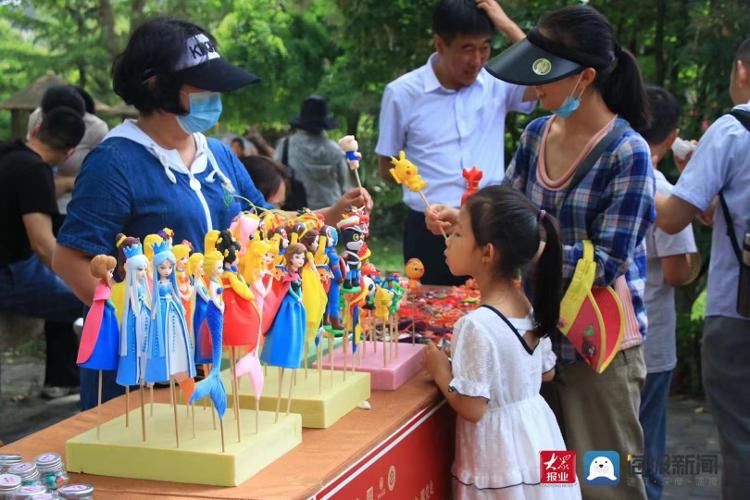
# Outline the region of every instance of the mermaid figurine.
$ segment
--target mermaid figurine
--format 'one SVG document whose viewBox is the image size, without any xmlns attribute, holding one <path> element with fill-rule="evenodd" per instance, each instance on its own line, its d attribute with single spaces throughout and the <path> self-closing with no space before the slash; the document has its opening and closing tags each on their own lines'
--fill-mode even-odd
<svg viewBox="0 0 750 500">
<path fill-rule="evenodd" d="M 227 395 L 220 375 L 221 365 L 224 304 L 222 296 L 221 277 L 224 272 L 222 255 L 219 251 L 213 250 L 206 253 L 203 266 L 205 274 L 209 275 L 208 294 L 210 299 L 207 303 L 204 327 L 209 337 L 209 346 L 211 350 L 211 356 L 209 361 L 212 365 L 211 370 L 204 380 L 198 382 L 190 400 L 193 403 L 207 396 L 210 397 L 221 419 L 224 415 L 227 405 Z"/>
<path fill-rule="evenodd" d="M 125 297 L 119 351 L 119 362 L 117 372 L 117 383 L 124 386 L 137 385 L 143 383 L 144 367 L 144 355 L 143 348 L 148 331 L 151 314 L 151 296 L 148 279 L 148 272 L 149 262 L 143 253 L 141 244 L 137 243 L 123 248 L 123 252 L 126 257 L 125 266 Z"/>
<path fill-rule="evenodd" d="M 211 347 L 211 342 L 207 325 L 206 320 L 207 309 L 210 298 L 205 278 L 206 274 L 204 268 L 205 259 L 203 253 L 195 253 L 190 256 L 189 263 L 190 272 L 194 293 L 193 302 L 193 332 L 195 351 L 195 365 L 211 363 L 212 358 Z"/>
</svg>

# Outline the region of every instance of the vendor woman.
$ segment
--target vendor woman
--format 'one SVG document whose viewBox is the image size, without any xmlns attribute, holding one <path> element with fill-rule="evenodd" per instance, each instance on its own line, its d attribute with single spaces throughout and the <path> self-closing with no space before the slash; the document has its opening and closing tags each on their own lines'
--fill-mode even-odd
<svg viewBox="0 0 750 500">
<path fill-rule="evenodd" d="M 175 241 L 189 240 L 196 251 L 202 251 L 204 235 L 210 230 L 227 228 L 234 216 L 248 207 L 243 198 L 260 207 L 270 208 L 235 155 L 219 141 L 207 138 L 201 133 L 215 126 L 222 112 L 221 93 L 238 89 L 259 81 L 258 77 L 234 66 L 221 57 L 211 34 L 195 24 L 170 18 L 156 18 L 140 26 L 132 35 L 124 52 L 117 57 L 113 66 L 113 87 L 116 93 L 140 112 L 136 120 L 127 120 L 108 134 L 103 142 L 87 156 L 75 185 L 66 220 L 58 236 L 52 267 L 84 303 L 90 304 L 97 280 L 88 273 L 90 257 L 97 254 L 115 255 L 115 236 L 120 233 L 143 238 L 166 227 L 173 229 Z M 348 205 L 371 206 L 369 194 L 363 188 L 347 192 L 334 206 L 320 210 L 328 225 L 334 225 Z M 81 371 L 81 405 L 85 409 L 96 405 L 96 372 Z M 105 386 L 105 400 L 115 396 L 122 391 L 114 383 L 114 374 Z"/>
</svg>

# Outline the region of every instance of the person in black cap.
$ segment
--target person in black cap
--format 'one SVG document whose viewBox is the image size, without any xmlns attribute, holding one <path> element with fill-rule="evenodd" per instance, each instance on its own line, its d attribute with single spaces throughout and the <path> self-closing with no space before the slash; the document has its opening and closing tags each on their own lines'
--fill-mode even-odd
<svg viewBox="0 0 750 500">
<path fill-rule="evenodd" d="M 351 176 L 341 149 L 336 143 L 327 137 L 324 131 L 336 128 L 337 123 L 334 117 L 329 115 L 326 97 L 310 96 L 303 101 L 299 115 L 293 118 L 289 122 L 294 131 L 291 135 L 281 139 L 274 153 L 274 158 L 289 167 L 294 179 L 303 185 L 308 208 L 314 209 L 329 206 L 351 188 Z M 294 188 L 291 195 L 295 196 Z"/>
<path fill-rule="evenodd" d="M 614 286 L 625 312 L 624 337 L 612 362 L 604 372 L 597 375 L 559 331 L 550 336 L 558 361 L 557 378 L 542 389 L 558 418 L 569 449 L 579 450 L 577 467 L 585 499 L 646 498 L 642 477 L 622 466 L 619 485 L 603 489 L 587 485 L 583 450 L 615 450 L 623 457 L 643 454 L 643 435 L 639 420 L 640 391 L 646 375 L 641 343 L 647 329 L 644 289 L 647 268 L 644 236 L 654 220 L 654 177 L 649 146 L 638 132 L 650 122 L 645 88 L 635 57 L 620 46 L 607 19 L 590 6 L 575 5 L 546 13 L 527 37 L 487 63 L 487 70 L 499 79 L 534 87 L 541 106 L 554 114 L 531 121 L 524 132 L 514 158 L 505 175 L 513 186 L 525 193 L 536 206 L 559 219 L 563 244 L 563 277 L 567 287 L 583 251 L 583 240 L 590 240 L 595 247 L 596 287 Z M 456 215 L 452 209 L 436 206 L 426 219 L 433 233 L 450 226 Z"/>
<path fill-rule="evenodd" d="M 97 282 L 88 272 L 90 257 L 97 254 L 115 255 L 115 237 L 119 232 L 142 239 L 166 227 L 173 229 L 175 241 L 189 240 L 196 251 L 202 251 L 205 234 L 210 230 L 227 228 L 241 210 L 249 208 L 244 199 L 259 207 L 271 208 L 256 187 L 236 155 L 220 141 L 206 138 L 203 132 L 215 126 L 222 112 L 221 94 L 258 82 L 258 77 L 227 62 L 218 51 L 215 40 L 206 30 L 191 22 L 161 17 L 146 22 L 134 31 L 124 51 L 115 60 L 112 71 L 114 90 L 126 103 L 138 108 L 138 120 L 128 120 L 108 133 L 104 141 L 87 156 L 76 183 L 66 220 L 58 238 L 53 267 L 83 302 L 90 303 Z M 355 190 L 340 198 L 334 206 L 322 211 L 329 224 L 334 224 L 349 205 L 372 204 L 365 190 Z M 96 404 L 96 380 L 91 370 L 82 370 L 81 405 L 86 409 Z M 105 387 L 105 400 L 121 392 L 110 379 Z"/>
</svg>

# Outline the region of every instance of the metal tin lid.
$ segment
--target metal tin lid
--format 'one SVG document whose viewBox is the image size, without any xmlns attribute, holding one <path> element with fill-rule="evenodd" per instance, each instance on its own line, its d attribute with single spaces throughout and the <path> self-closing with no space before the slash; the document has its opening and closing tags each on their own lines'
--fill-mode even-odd
<svg viewBox="0 0 750 500">
<path fill-rule="evenodd" d="M 46 487 L 39 485 L 31 485 L 29 486 L 24 486 L 16 493 L 19 495 L 32 495 L 42 493 L 47 493 Z"/>
<path fill-rule="evenodd" d="M 62 460 L 60 455 L 56 453 L 46 453 L 36 457 L 35 462 L 39 470 L 42 471 L 56 470 L 62 468 Z"/>
<path fill-rule="evenodd" d="M 13 465 L 9 468 L 8 472 L 19 476 L 23 479 L 24 478 L 29 478 L 38 475 L 38 470 L 36 464 L 32 462 L 22 462 Z"/>
<path fill-rule="evenodd" d="M 22 456 L 15 454 L 0 454 L 0 466 L 5 465 L 5 466 L 14 464 L 22 461 Z"/>
<path fill-rule="evenodd" d="M 0 474 L 0 493 L 11 492 L 15 492 L 21 485 L 22 481 L 20 477 L 16 475 L 12 474 Z"/>
<path fill-rule="evenodd" d="M 93 485 L 87 484 L 70 484 L 58 488 L 57 492 L 62 498 L 69 499 L 81 498 L 93 495 L 94 489 Z"/>
</svg>

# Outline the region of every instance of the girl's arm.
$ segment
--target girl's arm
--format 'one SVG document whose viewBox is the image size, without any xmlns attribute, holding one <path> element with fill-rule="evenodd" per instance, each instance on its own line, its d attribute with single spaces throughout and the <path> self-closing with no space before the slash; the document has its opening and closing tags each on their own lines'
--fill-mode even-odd
<svg viewBox="0 0 750 500">
<path fill-rule="evenodd" d="M 441 351 L 432 343 L 427 346 L 425 357 L 425 366 L 427 370 L 432 376 L 436 384 L 450 405 L 459 416 L 468 421 L 476 423 L 481 420 L 486 411 L 488 400 L 480 396 L 466 396 L 454 391 L 450 387 L 450 383 L 453 377 L 449 360 L 445 353 Z"/>
</svg>

